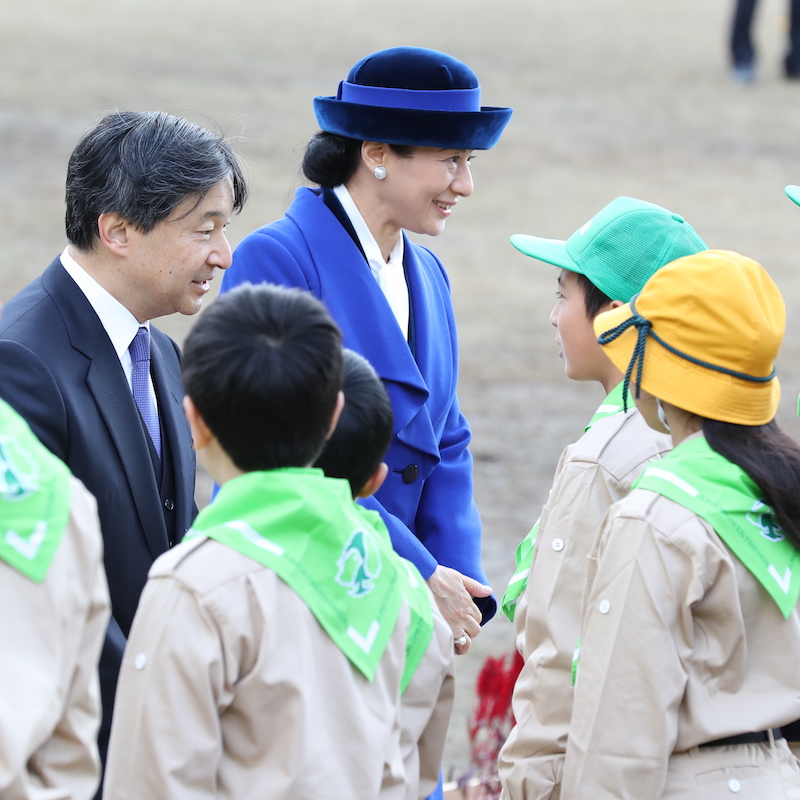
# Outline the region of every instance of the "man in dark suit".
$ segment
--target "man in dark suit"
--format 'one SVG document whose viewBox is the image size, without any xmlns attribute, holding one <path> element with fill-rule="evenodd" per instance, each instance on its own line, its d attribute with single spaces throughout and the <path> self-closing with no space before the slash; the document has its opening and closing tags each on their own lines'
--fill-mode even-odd
<svg viewBox="0 0 800 800">
<path fill-rule="evenodd" d="M 185 120 L 164 113 L 119 112 L 108 115 L 82 138 L 70 158 L 66 184 L 66 231 L 69 245 L 40 276 L 6 304 L 0 324 L 0 395 L 26 419 L 43 443 L 67 464 L 98 500 L 112 610 L 100 664 L 103 717 L 99 740 L 101 756 L 105 758 L 115 687 L 123 651 L 147 572 L 155 558 L 182 539 L 196 512 L 194 500 L 195 465 L 190 432 L 182 411 L 183 394 L 177 345 L 148 321 L 169 313 L 196 314 L 217 268 L 226 269 L 232 261 L 225 230 L 232 212 L 241 210 L 247 194 L 241 166 L 226 139 Z"/>
</svg>

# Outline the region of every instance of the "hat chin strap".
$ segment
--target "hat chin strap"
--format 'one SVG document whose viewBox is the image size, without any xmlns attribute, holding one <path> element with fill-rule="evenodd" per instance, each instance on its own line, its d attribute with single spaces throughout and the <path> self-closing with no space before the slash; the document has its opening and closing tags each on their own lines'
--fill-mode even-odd
<svg viewBox="0 0 800 800">
<path fill-rule="evenodd" d="M 666 342 L 652 330 L 652 322 L 639 314 L 635 308 L 635 297 L 630 300 L 631 316 L 615 327 L 601 334 L 597 340 L 599 344 L 604 345 L 613 341 L 621 335 L 624 331 L 634 325 L 637 329 L 637 340 L 632 356 L 625 374 L 623 386 L 623 408 L 627 412 L 627 394 L 634 367 L 638 361 L 635 398 L 639 399 L 645 353 L 648 336 L 652 336 L 660 345 L 673 354 L 698 366 L 748 381 L 756 383 L 767 383 L 776 377 L 777 371 L 774 365 L 770 374 L 766 376 L 754 376 L 704 361 L 681 351 Z"/>
<path fill-rule="evenodd" d="M 598 337 L 598 343 L 602 345 L 608 344 L 617 338 L 626 330 L 632 326 L 637 327 L 637 339 L 632 356 L 624 376 L 623 389 L 623 411 L 627 411 L 627 403 L 629 386 L 634 367 L 638 361 L 638 365 L 635 394 L 637 400 L 640 396 L 640 390 L 645 352 L 648 334 L 652 334 L 652 323 L 636 312 L 633 297 L 630 304 L 632 315 L 614 328 L 606 331 Z"/>
</svg>

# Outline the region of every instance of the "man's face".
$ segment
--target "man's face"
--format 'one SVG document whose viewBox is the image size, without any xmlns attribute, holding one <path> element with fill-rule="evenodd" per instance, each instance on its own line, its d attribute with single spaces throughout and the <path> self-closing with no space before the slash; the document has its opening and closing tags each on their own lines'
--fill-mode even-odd
<svg viewBox="0 0 800 800">
<path fill-rule="evenodd" d="M 232 252 L 226 236 L 226 227 L 233 209 L 233 192 L 231 182 L 226 179 L 216 184 L 202 198 L 190 197 L 179 205 L 167 219 L 159 223 L 147 234 L 129 229 L 129 257 L 123 282 L 125 295 L 124 303 L 141 322 L 176 312 L 191 315 L 198 312 L 217 269 L 228 269 L 232 260 Z"/>
</svg>

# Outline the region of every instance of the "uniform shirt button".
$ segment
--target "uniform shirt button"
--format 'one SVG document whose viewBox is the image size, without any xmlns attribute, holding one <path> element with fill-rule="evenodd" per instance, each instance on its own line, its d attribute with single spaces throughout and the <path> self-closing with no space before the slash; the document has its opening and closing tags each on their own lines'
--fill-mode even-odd
<svg viewBox="0 0 800 800">
<path fill-rule="evenodd" d="M 174 509 L 174 502 L 170 499 L 168 498 L 164 500 L 164 506 L 166 510 L 171 511 Z"/>
<path fill-rule="evenodd" d="M 145 653 L 139 653 L 136 657 L 134 661 L 134 665 L 137 670 L 143 670 L 147 663 L 147 657 Z"/>
<path fill-rule="evenodd" d="M 415 464 L 411 464 L 402 470 L 402 479 L 405 484 L 409 484 L 414 482 L 417 478 L 419 474 L 419 466 Z"/>
<path fill-rule="evenodd" d="M 729 780 L 728 785 L 731 792 L 736 793 L 740 792 L 741 786 L 740 781 L 734 778 Z"/>
<path fill-rule="evenodd" d="M 553 550 L 559 552 L 564 549 L 565 544 L 563 540 L 559 538 L 553 539 L 552 546 Z"/>
<path fill-rule="evenodd" d="M 599 602 L 598 609 L 601 614 L 606 614 L 609 612 L 611 605 L 607 599 L 604 599 Z"/>
</svg>

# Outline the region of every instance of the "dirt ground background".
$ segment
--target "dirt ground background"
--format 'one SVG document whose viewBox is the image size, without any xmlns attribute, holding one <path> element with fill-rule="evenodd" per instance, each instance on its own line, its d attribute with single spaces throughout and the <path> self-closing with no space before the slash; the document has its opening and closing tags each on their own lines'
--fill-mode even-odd
<svg viewBox="0 0 800 800">
<path fill-rule="evenodd" d="M 0 221 L 0 296 L 8 298 L 43 270 L 63 246 L 63 185 L 67 158 L 82 133 L 110 109 L 166 110 L 243 138 L 237 145 L 252 180 L 251 203 L 229 228 L 233 246 L 254 227 L 280 216 L 300 183 L 298 164 L 306 140 L 316 130 L 311 97 L 332 94 L 353 63 L 371 51 L 408 43 L 444 50 L 467 62 L 481 78 L 484 105 L 510 105 L 516 112 L 500 144 L 474 161 L 475 195 L 459 207 L 442 238 L 428 242 L 442 258 L 451 276 L 461 341 L 460 399 L 474 430 L 475 494 L 485 522 L 484 554 L 487 573 L 499 594 L 512 571 L 514 548 L 536 518 L 562 447 L 578 435 L 602 397 L 600 387 L 566 382 L 547 317 L 554 298 L 555 270 L 521 255 L 507 243 L 515 231 L 565 239 L 615 196 L 626 194 L 658 203 L 686 216 L 710 246 L 741 251 L 766 265 L 785 294 L 789 312 L 787 338 L 778 364 L 785 392 L 779 419 L 796 436 L 800 427 L 793 406 L 800 390 L 800 282 L 797 249 L 800 238 L 800 210 L 782 194 L 785 183 L 800 183 L 800 84 L 783 81 L 780 66 L 786 36 L 785 1 L 762 0 L 754 32 L 760 55 L 758 82 L 744 87 L 730 82 L 726 47 L 731 0 L 560 0 L 461 0 L 457 4 L 405 0 L 400 6 L 355 0 L 328 2 L 227 0 L 29 0 L 5 4 L 0 25 Z M 513 648 L 513 626 L 497 617 L 458 663 L 458 697 L 445 762 L 446 773 L 460 774 L 469 758 L 465 723 L 473 707 L 475 677 L 486 655 L 501 655 Z M 158 324 L 181 341 L 192 323 L 191 318 L 172 317 Z M 201 475 L 197 498 L 206 502 L 209 481 Z"/>
</svg>

